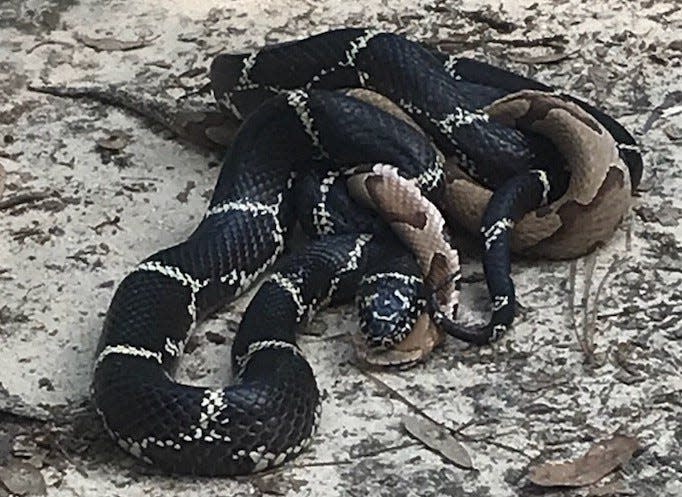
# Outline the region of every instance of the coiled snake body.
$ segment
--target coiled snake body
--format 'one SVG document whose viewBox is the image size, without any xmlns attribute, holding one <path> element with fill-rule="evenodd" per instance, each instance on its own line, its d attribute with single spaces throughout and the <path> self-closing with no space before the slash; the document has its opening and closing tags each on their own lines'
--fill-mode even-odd
<svg viewBox="0 0 682 497">
<path fill-rule="evenodd" d="M 622 144 L 622 154 L 633 153 L 634 142 L 615 121 L 593 109 L 548 96 L 548 88 L 505 72 L 500 80 L 495 68 L 470 61 L 462 64 L 469 76 L 453 74 L 455 63 L 399 36 L 349 28 L 239 56 L 218 56 L 212 67 L 212 84 L 220 105 L 245 119 L 226 156 L 206 216 L 186 241 L 150 256 L 133 270 L 117 288 L 106 317 L 95 368 L 93 390 L 95 404 L 113 438 L 128 452 L 168 471 L 208 475 L 248 473 L 277 465 L 297 455 L 310 441 L 319 419 L 319 395 L 312 371 L 296 344 L 295 333 L 316 309 L 359 295 L 362 323 L 375 329 L 369 343 L 386 344 L 414 324 L 425 305 L 421 274 L 442 299 L 432 307 L 434 319 L 452 335 L 481 344 L 497 338 L 513 320 L 514 294 L 509 273 L 509 244 L 539 249 L 555 232 L 536 234 L 543 221 L 566 217 L 585 188 L 580 183 L 599 183 L 592 197 L 582 201 L 583 211 L 603 197 L 615 212 L 574 250 L 573 256 L 608 237 L 624 212 L 621 192 L 638 181 L 639 156 L 622 164 L 617 145 Z M 486 276 L 494 299 L 492 322 L 477 330 L 454 323 L 454 310 L 438 307 L 456 296 L 460 286 L 446 255 L 434 249 L 417 263 L 375 216 L 347 198 L 346 179 L 355 195 L 374 208 L 415 248 L 414 234 L 419 231 L 444 232 L 444 224 L 431 221 L 427 204 L 457 204 L 452 191 L 471 196 L 471 205 L 447 210 L 460 223 L 477 231 L 483 214 Z M 284 253 L 287 234 L 297 218 L 313 239 L 305 248 L 287 255 L 263 284 L 244 314 L 231 351 L 236 383 L 228 388 L 200 388 L 176 383 L 169 377 L 194 324 L 245 289 Z M 395 112 L 331 90 L 359 86 L 385 95 L 403 110 Z M 613 179 L 610 165 L 602 179 L 580 178 L 590 152 L 601 154 L 600 163 L 612 164 L 623 176 Z M 591 129 L 595 139 L 548 139 L 541 135 L 554 125 L 559 131 Z M 404 200 L 421 195 L 422 211 L 392 199 L 386 185 L 404 186 Z M 508 228 L 530 222 L 536 233 L 514 242 Z M 540 93 L 505 94 L 525 88 L 544 90 Z M 444 251 L 450 249 L 446 234 L 442 234 Z M 576 151 L 585 155 L 571 166 Z M 429 244 L 421 243 L 416 251 L 428 251 Z M 441 150 L 452 164 L 446 168 Z"/>
</svg>

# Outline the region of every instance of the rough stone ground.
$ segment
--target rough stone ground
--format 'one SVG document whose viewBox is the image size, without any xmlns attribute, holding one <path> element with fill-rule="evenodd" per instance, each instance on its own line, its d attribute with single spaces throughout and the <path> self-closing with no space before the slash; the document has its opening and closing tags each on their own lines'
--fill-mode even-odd
<svg viewBox="0 0 682 497">
<path fill-rule="evenodd" d="M 617 482 L 599 495 L 682 496 L 682 347 L 681 180 L 682 104 L 682 10 L 676 0 L 491 2 L 479 1 L 252 1 L 12 0 L 0 3 L 0 164 L 7 174 L 3 202 L 21 195 L 47 192 L 46 197 L 0 209 L 0 465 L 8 460 L 8 452 L 28 460 L 38 492 L 44 477 L 48 495 L 289 495 L 494 496 L 543 494 L 526 479 L 529 465 L 548 460 L 579 457 L 595 442 L 615 432 L 638 436 L 643 448 L 626 466 L 601 482 Z M 322 428 L 311 450 L 275 473 L 236 480 L 167 477 L 133 461 L 108 441 L 86 400 L 93 356 L 105 311 L 116 284 L 137 261 L 160 248 L 183 239 L 200 219 L 217 175 L 216 158 L 179 143 L 122 110 L 98 103 L 51 97 L 27 91 L 27 83 L 121 83 L 172 103 L 206 83 L 206 68 L 213 54 L 299 37 L 341 25 L 372 25 L 443 43 L 445 48 L 499 63 L 564 88 L 605 107 L 636 132 L 645 150 L 645 173 L 633 213 L 607 247 L 580 261 L 555 263 L 519 261 L 513 270 L 524 313 L 512 332 L 496 348 L 468 349 L 448 340 L 425 364 L 408 371 L 364 372 L 357 367 L 347 332 L 356 325 L 351 307 L 324 311 L 301 340 L 324 393 Z M 246 301 L 241 299 L 201 326 L 183 363 L 180 379 L 201 384 L 223 383 L 228 376 L 228 347 Z M 401 429 L 400 418 L 417 408 L 451 429 L 470 454 L 476 470 L 461 470 L 413 441 Z M 464 270 L 476 280 L 465 287 L 464 318 L 483 318 L 487 299 L 476 257 L 468 259 Z M 148 39 L 148 46 L 128 51 L 96 51 L 83 43 L 87 38 Z M 110 153 L 95 144 L 117 129 L 132 137 L 120 153 Z M 585 495 L 598 489 L 548 490 L 551 495 Z"/>
</svg>

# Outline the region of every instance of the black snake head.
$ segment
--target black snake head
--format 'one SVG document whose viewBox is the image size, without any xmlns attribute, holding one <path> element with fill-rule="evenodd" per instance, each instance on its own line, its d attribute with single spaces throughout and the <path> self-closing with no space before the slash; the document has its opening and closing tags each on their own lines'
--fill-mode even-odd
<svg viewBox="0 0 682 497">
<path fill-rule="evenodd" d="M 376 348 L 390 348 L 401 342 L 411 331 L 424 306 L 424 302 L 421 297 L 423 284 L 420 277 L 407 275 L 396 272 L 381 272 L 365 276 L 361 283 L 357 298 L 360 323 L 360 328 L 368 346 Z"/>
</svg>

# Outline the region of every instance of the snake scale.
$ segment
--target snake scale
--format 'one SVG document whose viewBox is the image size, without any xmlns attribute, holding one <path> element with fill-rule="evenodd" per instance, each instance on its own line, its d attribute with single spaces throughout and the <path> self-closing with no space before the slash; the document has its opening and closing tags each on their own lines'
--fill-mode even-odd
<svg viewBox="0 0 682 497">
<path fill-rule="evenodd" d="M 227 151 L 206 215 L 187 240 L 149 256 L 121 281 L 109 306 L 96 360 L 93 384 L 93 399 L 109 433 L 127 452 L 170 472 L 210 475 L 244 474 L 276 466 L 296 456 L 309 444 L 320 419 L 320 400 L 315 378 L 296 341 L 296 333 L 318 309 L 357 297 L 361 323 L 371 346 L 388 346 L 403 338 L 412 327 L 431 320 L 451 335 L 479 344 L 498 339 L 513 320 L 515 298 L 509 263 L 511 249 L 554 258 L 579 256 L 607 240 L 628 208 L 630 191 L 640 180 L 642 163 L 634 141 L 620 125 L 601 111 L 538 83 L 482 63 L 436 53 L 397 35 L 361 29 L 341 29 L 247 54 L 217 56 L 211 67 L 211 83 L 220 108 L 245 120 Z M 203 388 L 176 383 L 171 375 L 194 325 L 237 295 L 275 265 L 244 313 L 231 350 L 235 384 L 224 388 Z M 481 327 L 465 327 L 455 321 L 460 270 L 439 207 L 452 220 L 482 236 L 483 260 L 493 305 L 492 321 Z M 287 251 L 285 241 L 297 221 L 310 238 L 303 248 Z"/>
</svg>

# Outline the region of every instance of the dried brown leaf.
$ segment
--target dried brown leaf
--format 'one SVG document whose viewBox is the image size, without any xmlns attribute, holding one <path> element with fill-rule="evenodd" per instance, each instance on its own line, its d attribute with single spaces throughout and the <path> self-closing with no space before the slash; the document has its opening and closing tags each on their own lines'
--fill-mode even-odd
<svg viewBox="0 0 682 497">
<path fill-rule="evenodd" d="M 575 52 L 554 52 L 535 56 L 522 54 L 510 54 L 509 59 L 515 62 L 530 64 L 550 64 L 558 62 L 570 57 Z"/>
<path fill-rule="evenodd" d="M 117 151 L 121 150 L 130 143 L 130 137 L 125 133 L 121 131 L 116 130 L 111 132 L 108 136 L 104 138 L 100 138 L 96 140 L 96 144 L 100 147 L 108 150 Z"/>
<path fill-rule="evenodd" d="M 95 38 L 89 37 L 85 35 L 79 34 L 75 36 L 78 41 L 91 48 L 97 51 L 127 51 L 145 47 L 151 45 L 152 43 L 158 36 L 153 38 L 145 38 L 141 37 L 136 40 L 119 40 L 111 37 Z"/>
<path fill-rule="evenodd" d="M 630 460 L 632 456 L 640 447 L 639 441 L 633 437 L 616 434 L 612 438 L 594 445 L 582 456 L 574 461 L 562 462 L 550 462 L 531 467 L 529 477 L 530 481 L 537 485 L 546 487 L 553 486 L 565 486 L 576 487 L 594 484 L 617 468 Z"/>
<path fill-rule="evenodd" d="M 634 491 L 625 486 L 623 482 L 619 480 L 591 489 L 588 494 L 588 497 L 613 497 L 623 495 L 635 495 Z"/>
<path fill-rule="evenodd" d="M 226 125 L 221 126 L 207 127 L 205 133 L 206 136 L 212 143 L 223 146 L 228 146 L 231 142 L 235 133 L 234 126 Z"/>
<path fill-rule="evenodd" d="M 46 495 L 46 484 L 41 472 L 32 465 L 17 459 L 10 459 L 5 466 L 0 467 L 0 481 L 11 494 L 21 496 L 42 495 Z"/>
<path fill-rule="evenodd" d="M 225 116 L 223 113 L 214 111 L 180 111 L 174 116 L 172 129 L 180 137 L 201 146 L 214 147 L 217 145 L 221 148 L 230 144 L 235 134 L 239 124 L 235 121 Z"/>
<path fill-rule="evenodd" d="M 407 432 L 417 439 L 430 449 L 439 454 L 456 465 L 465 469 L 472 469 L 473 467 L 470 457 L 464 446 L 457 441 L 449 432 L 446 428 L 431 421 L 423 417 L 413 416 L 405 416 L 402 420 L 403 425 Z"/>
</svg>

